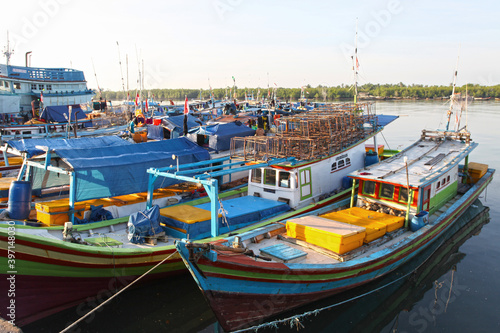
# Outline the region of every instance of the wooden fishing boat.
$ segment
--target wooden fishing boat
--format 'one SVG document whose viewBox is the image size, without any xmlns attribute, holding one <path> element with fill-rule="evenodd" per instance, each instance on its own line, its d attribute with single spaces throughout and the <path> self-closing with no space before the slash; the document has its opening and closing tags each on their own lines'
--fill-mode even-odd
<svg viewBox="0 0 500 333">
<path fill-rule="evenodd" d="M 249 326 L 277 314 L 367 283 L 390 273 L 430 247 L 445 240 L 450 229 L 461 227 L 460 217 L 485 189 L 491 181 L 495 171 L 482 164 L 468 162 L 469 155 L 476 146 L 467 130 L 463 129 L 453 131 L 424 131 L 420 140 L 391 158 L 349 174 L 359 185 L 356 198 L 354 190 L 349 208 L 338 210 L 338 205 L 313 215 L 303 215 L 283 223 L 270 224 L 254 230 L 208 243 L 183 240 L 175 245 L 223 328 L 228 331 Z"/>
<path fill-rule="evenodd" d="M 125 286 L 160 263 L 159 267 L 147 274 L 149 279 L 187 272 L 174 246 L 174 240 L 183 237 L 212 240 L 218 239 L 222 233 L 248 230 L 310 211 L 335 201 L 348 199 L 350 189 L 341 190 L 344 173 L 354 170 L 364 163 L 364 143 L 374 137 L 383 127 L 375 125 L 366 130 L 363 126 L 365 118 L 361 112 L 352 115 L 349 110 L 344 118 L 359 117 L 358 136 L 345 141 L 332 152 L 307 163 L 288 165 L 295 180 L 286 187 L 277 183 L 263 182 L 259 185 L 264 192 L 275 191 L 276 198 L 248 196 L 247 187 L 234 189 L 218 194 L 218 185 L 225 175 L 242 171 L 237 167 L 249 170 L 280 170 L 278 166 L 271 166 L 285 159 L 271 158 L 260 163 L 247 163 L 241 159 L 231 163 L 224 163 L 226 158 L 196 161 L 191 157 L 193 148 L 189 145 L 191 154 L 178 153 L 174 160 L 170 154 L 158 148 L 174 144 L 181 139 L 153 142 L 154 148 L 146 149 L 146 143 L 120 147 L 118 156 L 93 149 L 93 153 L 69 149 L 50 148 L 43 145 L 34 147 L 43 151 L 45 155 L 26 164 L 27 169 L 34 168 L 43 173 L 52 171 L 74 180 L 75 186 L 69 189 L 69 200 L 64 208 L 53 212 L 46 212 L 49 226 L 30 226 L 30 221 L 6 221 L 0 224 L 0 262 L 7 267 L 9 260 L 9 246 L 15 246 L 15 265 L 1 275 L 0 288 L 7 287 L 7 279 L 12 273 L 16 279 L 16 324 L 22 325 L 81 302 L 87 297 L 102 298 Z M 139 193 L 138 183 L 142 183 L 147 177 L 133 170 L 126 170 L 128 163 L 138 163 L 138 159 L 150 165 L 147 192 L 141 200 L 141 205 L 148 203 L 148 208 L 161 207 L 159 217 L 161 231 L 155 234 L 140 237 L 144 242 L 133 243 L 130 236 L 135 234 L 130 228 L 128 216 L 105 221 L 85 224 L 70 224 L 83 208 L 77 204 L 82 200 L 93 200 L 104 192 L 114 193 L 117 187 L 130 193 Z M 167 184 L 172 180 L 155 181 L 166 172 L 174 178 L 174 183 L 183 181 L 197 172 L 193 179 L 199 184 L 210 183 L 207 196 L 175 206 L 158 203 L 154 190 Z M 303 168 L 310 170 L 315 163 L 329 164 L 328 175 L 337 188 L 319 187 L 296 202 L 292 200 L 286 202 L 278 200 L 280 194 L 279 187 L 291 193 L 304 192 L 303 188 L 294 184 L 300 184 L 299 171 Z M 226 224 L 215 232 L 210 228 L 212 205 L 221 206 L 229 212 Z M 350 153 L 356 151 L 352 156 L 350 165 L 336 173 L 330 170 L 330 159 Z M 132 147 L 144 147 L 137 158 L 128 154 Z M 88 167 L 96 153 L 100 156 L 95 166 Z M 339 190 L 337 195 L 326 196 L 331 189 Z M 237 210 L 245 200 L 247 211 Z M 15 243 L 9 243 L 9 236 L 15 233 Z M 323 181 L 319 179 L 310 179 L 308 184 Z M 235 148 L 234 153 L 240 154 L 241 150 Z M 57 215 L 66 215 L 61 220 Z M 165 168 L 158 165 L 172 165 Z M 30 170 L 26 175 L 34 175 Z"/>
</svg>

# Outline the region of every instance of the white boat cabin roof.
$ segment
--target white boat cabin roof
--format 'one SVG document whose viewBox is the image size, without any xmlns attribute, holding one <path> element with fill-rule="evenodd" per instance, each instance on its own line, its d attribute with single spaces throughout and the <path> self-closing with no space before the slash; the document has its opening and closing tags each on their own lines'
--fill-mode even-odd
<svg viewBox="0 0 500 333">
<path fill-rule="evenodd" d="M 461 162 L 477 145 L 477 143 L 471 143 L 469 133 L 465 136 L 453 134 L 449 132 L 430 132 L 441 134 L 428 136 L 424 131 L 421 139 L 399 153 L 388 159 L 382 160 L 381 162 L 349 174 L 350 177 L 367 180 L 392 183 L 407 186 L 407 177 L 405 163 L 405 156 L 407 157 L 409 185 L 414 188 L 421 187 L 433 182 L 439 176 L 448 171 Z"/>
</svg>

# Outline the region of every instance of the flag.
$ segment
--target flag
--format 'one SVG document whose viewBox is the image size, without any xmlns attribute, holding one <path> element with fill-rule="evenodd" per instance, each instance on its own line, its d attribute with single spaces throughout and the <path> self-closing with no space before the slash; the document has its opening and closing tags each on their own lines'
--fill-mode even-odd
<svg viewBox="0 0 500 333">
<path fill-rule="evenodd" d="M 356 69 L 359 70 L 359 62 L 357 56 L 356 59 Z"/>
<path fill-rule="evenodd" d="M 148 103 L 148 99 L 146 98 L 145 104 L 145 108 L 146 112 L 148 111 L 149 107 Z"/>
<path fill-rule="evenodd" d="M 135 106 L 138 107 L 139 103 L 139 93 L 136 94 L 135 102 Z"/>
<path fill-rule="evenodd" d="M 189 112 L 188 100 L 187 95 L 185 99 L 184 109 L 184 113 L 186 116 Z"/>
<path fill-rule="evenodd" d="M 236 77 L 232 76 L 233 82 L 235 82 L 235 78 Z"/>
<path fill-rule="evenodd" d="M 130 94 L 131 93 L 127 92 L 127 101 L 131 100 L 130 99 Z"/>
<path fill-rule="evenodd" d="M 41 91 L 40 94 L 40 102 L 43 103 L 43 91 Z"/>
</svg>

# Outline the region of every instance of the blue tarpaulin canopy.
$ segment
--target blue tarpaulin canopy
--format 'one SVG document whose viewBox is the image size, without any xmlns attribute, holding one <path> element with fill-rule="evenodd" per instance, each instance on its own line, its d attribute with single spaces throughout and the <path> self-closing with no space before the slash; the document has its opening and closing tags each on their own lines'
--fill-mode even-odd
<svg viewBox="0 0 500 333">
<path fill-rule="evenodd" d="M 377 125 L 380 126 L 385 126 L 387 125 L 398 118 L 400 116 L 390 115 L 384 115 L 380 114 L 382 115 L 377 115 Z"/>
<path fill-rule="evenodd" d="M 40 116 L 40 118 L 44 119 L 48 122 L 68 122 L 69 118 L 69 106 L 46 106 Z M 84 119 L 86 118 L 86 114 L 81 108 L 79 104 L 75 104 L 77 105 L 72 105 L 71 121 L 75 122 L 75 116 L 77 120 Z"/>
<path fill-rule="evenodd" d="M 8 146 L 20 152 L 26 152 L 29 158 L 38 155 L 44 154 L 47 150 L 67 148 L 77 149 L 86 148 L 93 148 L 123 145 L 131 145 L 132 143 L 117 136 L 103 136 L 101 137 L 73 138 L 74 139 L 51 138 L 24 139 L 18 140 L 10 140 L 6 142 Z"/>
<path fill-rule="evenodd" d="M 55 149 L 52 154 L 61 158 L 51 160 L 53 166 L 72 171 L 75 182 L 75 201 L 80 201 L 99 198 L 116 196 L 147 191 L 148 179 L 147 168 L 159 168 L 174 165 L 178 162 L 171 157 L 175 155 L 180 164 L 191 163 L 211 159 L 207 151 L 185 138 L 168 140 L 86 149 Z M 45 175 L 46 171 L 42 168 L 37 168 L 38 172 L 33 173 L 39 179 L 34 181 L 34 189 L 42 183 L 40 179 L 46 179 Z M 166 179 L 162 182 L 157 182 L 156 187 L 165 187 L 181 182 L 173 179 Z M 57 179 L 63 179 L 62 175 Z"/>
<path fill-rule="evenodd" d="M 240 122 L 233 122 L 231 123 L 219 124 L 204 126 L 191 130 L 188 134 L 188 138 L 193 141 L 199 144 L 204 144 L 198 141 L 198 135 L 203 135 L 208 136 L 208 147 L 217 150 L 217 151 L 228 150 L 230 149 L 231 138 L 236 137 L 254 136 L 255 130 L 248 127 Z"/>
<path fill-rule="evenodd" d="M 167 128 L 173 132 L 182 133 L 183 133 L 184 127 L 184 115 L 179 115 L 177 116 L 173 116 L 166 118 L 162 119 L 162 124 Z M 199 126 L 203 124 L 203 122 L 196 117 L 193 116 L 189 114 L 187 116 L 187 125 L 188 129 Z"/>
</svg>

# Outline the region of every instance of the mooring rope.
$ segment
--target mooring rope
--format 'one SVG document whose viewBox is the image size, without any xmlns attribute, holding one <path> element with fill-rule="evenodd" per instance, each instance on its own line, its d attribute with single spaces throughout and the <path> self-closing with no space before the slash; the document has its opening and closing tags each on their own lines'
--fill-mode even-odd
<svg viewBox="0 0 500 333">
<path fill-rule="evenodd" d="M 87 317 L 109 302 L 121 293 L 127 289 L 156 268 L 172 257 L 178 251 L 174 251 L 173 253 L 161 261 L 153 267 L 133 281 L 108 299 L 87 313 L 69 326 L 59 332 L 61 333 L 68 332 L 68 331 L 79 323 Z"/>
</svg>

